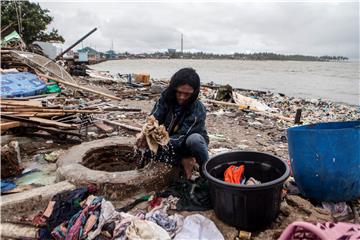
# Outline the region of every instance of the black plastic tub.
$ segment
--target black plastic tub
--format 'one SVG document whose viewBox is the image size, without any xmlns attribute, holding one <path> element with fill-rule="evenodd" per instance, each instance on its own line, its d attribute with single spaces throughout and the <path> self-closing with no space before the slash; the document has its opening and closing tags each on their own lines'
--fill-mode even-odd
<svg viewBox="0 0 360 240">
<path fill-rule="evenodd" d="M 243 230 L 253 231 L 262 230 L 272 222 L 277 216 L 279 212 L 281 198 L 282 186 L 284 182 L 290 175 L 290 170 L 286 162 L 275 156 L 267 153 L 244 151 L 235 151 L 217 154 L 209 159 L 203 166 L 203 172 L 205 176 L 209 181 L 211 198 L 216 216 L 225 223 Z M 245 170 L 244 174 L 246 178 L 252 177 L 262 182 L 261 184 L 253 185 L 245 185 L 233 184 L 223 181 L 225 170 L 231 165 L 245 164 Z"/>
</svg>

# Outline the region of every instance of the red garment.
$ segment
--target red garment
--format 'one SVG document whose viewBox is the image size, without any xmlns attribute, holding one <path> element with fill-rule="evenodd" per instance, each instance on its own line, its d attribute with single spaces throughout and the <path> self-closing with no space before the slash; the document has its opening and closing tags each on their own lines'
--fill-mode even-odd
<svg viewBox="0 0 360 240">
<path fill-rule="evenodd" d="M 150 206 L 152 210 L 153 208 L 160 205 L 162 201 L 162 198 L 160 197 L 152 197 L 154 198 L 149 201 L 148 202 L 148 203 Z"/>
<path fill-rule="evenodd" d="M 245 168 L 245 166 L 243 165 L 239 166 L 231 165 L 232 166 L 228 167 L 224 173 L 224 181 L 229 183 L 240 184 L 243 177 L 244 172 Z"/>
</svg>

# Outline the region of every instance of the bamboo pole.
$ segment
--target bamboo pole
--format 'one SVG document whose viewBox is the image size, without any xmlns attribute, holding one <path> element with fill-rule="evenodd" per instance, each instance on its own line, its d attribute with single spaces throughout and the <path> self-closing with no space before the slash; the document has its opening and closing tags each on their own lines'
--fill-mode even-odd
<svg viewBox="0 0 360 240">
<path fill-rule="evenodd" d="M 105 112 L 101 110 L 80 110 L 62 109 L 55 109 L 37 108 L 21 108 L 5 107 L 1 106 L 1 111 L 4 112 L 37 112 L 56 113 L 101 113 Z"/>
<path fill-rule="evenodd" d="M 36 107 L 34 108 L 40 107 L 40 108 L 42 107 L 42 103 L 40 101 L 34 100 L 28 100 L 24 101 L 18 100 L 5 100 L 1 99 L 0 102 L 1 105 L 17 106 L 26 107 Z"/>
<path fill-rule="evenodd" d="M 66 115 L 66 113 L 58 112 L 60 113 L 54 112 L 56 113 L 52 113 L 34 112 L 3 112 L 2 111 L 1 116 L 6 115 L 16 116 L 21 117 L 36 117 L 34 116 L 41 117 L 47 117 L 58 116 L 62 116 Z"/>
<path fill-rule="evenodd" d="M 117 122 L 104 119 L 96 118 L 97 120 L 101 120 L 105 123 L 118 126 L 134 131 L 140 132 L 142 131 L 141 128 L 136 127 L 121 123 Z"/>
<path fill-rule="evenodd" d="M 65 81 L 59 78 L 55 77 L 48 76 L 44 74 L 38 74 L 38 76 L 53 80 L 59 83 L 73 87 L 83 90 L 93 93 L 94 93 L 98 95 L 104 96 L 114 100 L 122 100 L 121 98 L 105 93 L 92 89 L 87 87 L 81 86 L 77 84 Z"/>
</svg>

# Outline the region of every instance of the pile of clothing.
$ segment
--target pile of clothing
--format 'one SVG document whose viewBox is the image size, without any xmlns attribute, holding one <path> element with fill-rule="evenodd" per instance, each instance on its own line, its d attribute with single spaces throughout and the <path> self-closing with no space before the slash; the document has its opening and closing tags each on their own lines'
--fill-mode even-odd
<svg viewBox="0 0 360 240">
<path fill-rule="evenodd" d="M 235 166 L 237 165 L 231 165 L 225 170 L 224 175 L 224 181 L 229 183 L 238 184 L 250 185 L 261 184 L 261 182 L 252 177 L 248 178 L 249 179 L 246 178 L 244 173 L 245 171 L 245 165 Z"/>
<path fill-rule="evenodd" d="M 171 191 L 171 189 L 153 196 L 145 196 L 126 206 L 120 209 L 116 209 L 113 204 L 102 197 L 93 195 L 95 189 L 90 186 L 86 188 L 80 188 L 70 191 L 63 192 L 56 195 L 52 198 L 45 210 L 40 212 L 33 218 L 32 222 L 39 227 L 39 239 L 46 239 L 70 240 L 81 239 L 97 239 L 97 240 L 110 239 L 198 239 L 219 239 L 224 239 L 222 235 L 216 226 L 212 221 L 201 215 L 195 214 L 185 217 L 176 213 L 169 216 L 168 210 L 178 210 L 179 205 L 181 210 L 181 199 L 172 195 L 168 195 Z M 147 201 L 148 205 L 147 211 L 141 210 L 137 210 L 130 213 L 128 211 L 137 204 L 143 201 Z M 177 193 L 173 188 L 173 193 Z M 182 193 L 186 195 L 186 191 Z"/>
</svg>

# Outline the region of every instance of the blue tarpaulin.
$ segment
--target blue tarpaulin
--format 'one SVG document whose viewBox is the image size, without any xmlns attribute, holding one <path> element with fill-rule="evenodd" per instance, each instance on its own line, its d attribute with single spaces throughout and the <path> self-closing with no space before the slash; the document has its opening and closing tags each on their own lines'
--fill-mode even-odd
<svg viewBox="0 0 360 240">
<path fill-rule="evenodd" d="M 27 72 L 20 72 L 16 73 L 9 73 L 1 74 L 1 91 L 0 96 L 3 98 L 8 98 L 19 97 L 32 96 L 42 94 L 46 92 L 47 87 L 44 81 L 40 80 L 37 75 Z"/>
<path fill-rule="evenodd" d="M 15 188 L 16 188 L 16 184 L 12 182 L 1 180 L 1 193 L 11 190 Z"/>
</svg>

